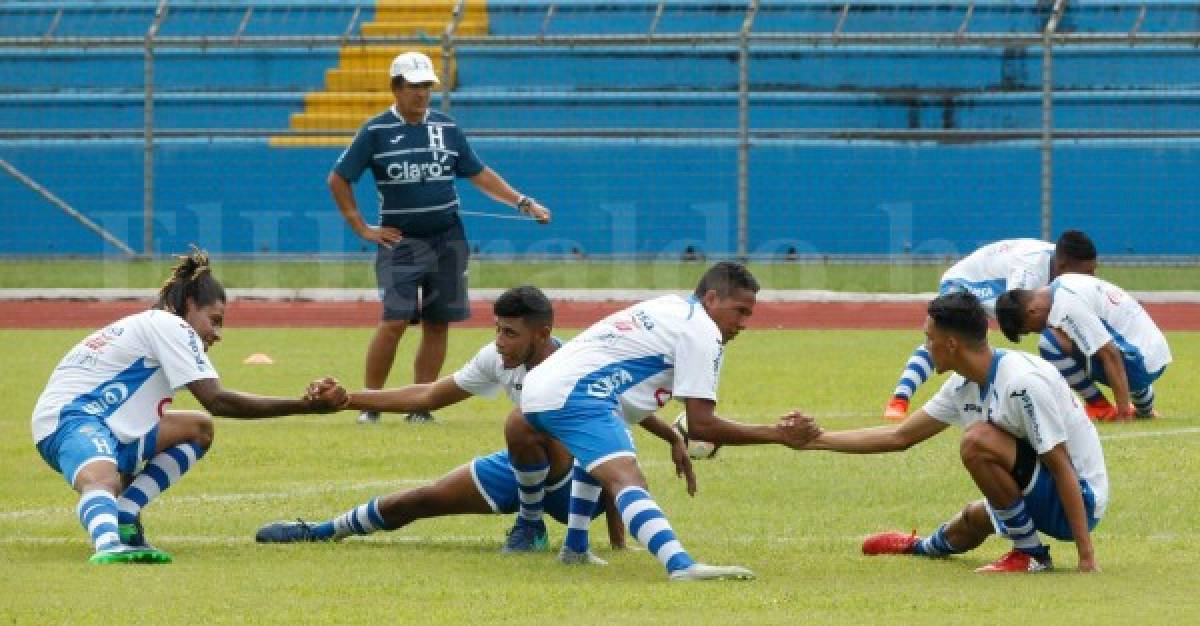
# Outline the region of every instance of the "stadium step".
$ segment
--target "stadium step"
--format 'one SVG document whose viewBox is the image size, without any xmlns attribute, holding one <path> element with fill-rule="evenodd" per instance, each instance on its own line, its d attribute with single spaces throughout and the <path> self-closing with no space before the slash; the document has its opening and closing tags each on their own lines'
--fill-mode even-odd
<svg viewBox="0 0 1200 626">
<path fill-rule="evenodd" d="M 362 35 L 370 37 L 399 36 L 407 36 L 424 34 L 433 37 L 440 37 L 448 23 L 448 19 L 424 18 L 426 19 L 406 19 L 402 21 L 391 21 L 385 22 L 379 21 L 367 22 L 362 25 Z M 455 31 L 459 35 L 480 35 L 487 34 L 488 30 L 487 22 L 483 20 L 464 18 L 459 24 Z"/>
</svg>

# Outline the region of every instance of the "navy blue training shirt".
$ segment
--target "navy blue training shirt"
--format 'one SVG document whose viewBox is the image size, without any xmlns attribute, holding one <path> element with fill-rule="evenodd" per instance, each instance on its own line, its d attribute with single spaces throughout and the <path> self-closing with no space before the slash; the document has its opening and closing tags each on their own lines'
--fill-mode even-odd
<svg viewBox="0 0 1200 626">
<path fill-rule="evenodd" d="M 355 182 L 367 168 L 371 169 L 380 197 L 380 225 L 398 228 L 405 236 L 428 236 L 444 231 L 455 222 L 460 200 L 453 183 L 456 177 L 470 178 L 480 173 L 484 167 L 470 146 L 465 136 L 452 118 L 437 111 L 428 111 L 423 122 L 409 125 L 392 107 L 365 123 L 335 164 L 334 171 L 348 181 Z"/>
</svg>

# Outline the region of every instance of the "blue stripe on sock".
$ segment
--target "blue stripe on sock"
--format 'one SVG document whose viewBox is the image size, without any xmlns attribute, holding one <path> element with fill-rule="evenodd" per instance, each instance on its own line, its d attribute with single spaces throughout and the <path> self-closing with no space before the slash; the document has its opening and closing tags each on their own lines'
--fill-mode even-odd
<svg viewBox="0 0 1200 626">
<path fill-rule="evenodd" d="M 358 507 L 351 510 L 349 517 L 350 526 L 354 533 L 359 534 L 365 534 L 365 530 L 358 520 Z"/>
<path fill-rule="evenodd" d="M 190 442 L 181 444 L 186 447 L 190 447 L 192 449 L 193 453 L 197 460 L 201 459 L 206 453 L 207 449 Z"/>
<path fill-rule="evenodd" d="M 679 570 L 686 569 L 695 563 L 693 559 L 685 552 L 680 552 L 672 557 L 668 562 L 666 566 L 668 573 L 672 573 Z"/>
<path fill-rule="evenodd" d="M 527 486 L 518 484 L 518 489 L 522 492 L 528 494 L 534 494 L 545 489 L 544 484 L 540 484 L 531 486 Z"/>
<path fill-rule="evenodd" d="M 174 459 L 178 466 L 181 474 L 187 471 L 190 467 L 191 461 L 179 445 L 166 450 L 165 453 L 173 459 Z"/>
<path fill-rule="evenodd" d="M 122 497 L 126 498 L 138 505 L 139 509 L 144 507 L 147 505 L 149 498 L 140 488 L 131 486 L 124 493 Z"/>
<path fill-rule="evenodd" d="M 378 509 L 378 498 L 373 498 L 368 504 L 367 508 L 368 516 L 373 526 L 378 529 L 384 529 L 386 524 Z"/>
<path fill-rule="evenodd" d="M 897 392 L 902 387 L 908 390 L 908 395 L 902 395 L 898 393 L 894 394 L 898 397 L 905 397 L 906 399 L 916 392 L 916 383 L 908 379 L 902 379 L 897 386 Z"/>
<path fill-rule="evenodd" d="M 156 465 L 150 464 L 143 470 L 142 474 L 151 477 L 159 487 L 160 492 L 166 490 L 170 485 L 169 478 L 163 469 Z"/>
<path fill-rule="evenodd" d="M 581 553 L 586 552 L 589 548 L 589 533 L 585 530 L 569 528 L 564 539 L 564 545 L 570 550 L 577 553 Z"/>
<path fill-rule="evenodd" d="M 630 505 L 640 500 L 650 499 L 648 492 L 640 488 L 628 488 L 618 495 L 617 500 L 617 506 L 622 511 Z"/>
<path fill-rule="evenodd" d="M 914 364 L 909 364 L 905 369 L 906 373 L 910 371 L 916 374 L 921 382 L 925 382 L 927 380 L 928 376 L 925 370 Z"/>
<path fill-rule="evenodd" d="M 657 554 L 658 550 L 665 544 L 676 539 L 674 532 L 671 529 L 667 528 L 656 533 L 650 540 L 647 545 L 647 549 L 652 553 Z"/>
</svg>

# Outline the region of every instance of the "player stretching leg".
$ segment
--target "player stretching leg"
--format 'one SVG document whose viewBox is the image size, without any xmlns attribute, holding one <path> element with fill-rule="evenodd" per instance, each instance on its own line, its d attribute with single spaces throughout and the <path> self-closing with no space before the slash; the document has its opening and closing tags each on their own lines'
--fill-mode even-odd
<svg viewBox="0 0 1200 626">
<path fill-rule="evenodd" d="M 961 260 L 944 273 L 939 286 L 939 294 L 962 291 L 969 292 L 980 298 L 989 316 L 994 316 L 994 300 L 1008 289 L 1042 287 L 1056 276 L 1066 273 L 1094 274 L 1096 264 L 1096 248 L 1088 236 L 1076 229 L 1062 232 L 1056 244 L 1030 239 L 1017 239 L 1000 241 L 984 246 Z M 902 420 L 907 415 L 912 394 L 931 376 L 933 366 L 930 356 L 923 346 L 918 346 L 907 362 L 884 412 L 884 418 L 893 421 Z M 1098 404 L 1095 409 L 1089 408 L 1089 412 L 1106 410 Z"/>
<path fill-rule="evenodd" d="M 211 272 L 207 256 L 197 250 L 182 258 L 160 290 L 156 308 L 118 320 L 87 337 L 68 352 L 53 372 L 33 412 L 32 426 L 34 440 L 41 457 L 81 495 L 76 512 L 95 549 L 91 563 L 168 563 L 171 557 L 146 543 L 139 514 L 148 503 L 178 481 L 210 448 L 214 433 L 212 419 L 202 411 L 165 411 L 177 391 L 185 386 L 212 415 L 251 418 L 334 411 L 345 401 L 344 393 L 332 378 L 323 380 L 325 394 L 304 399 L 264 397 L 221 388 L 206 352 L 221 338 L 226 299 L 224 289 Z M 139 473 L 141 461 L 149 461 Z"/>
<path fill-rule="evenodd" d="M 954 424 L 964 429 L 960 447 L 961 460 L 985 499 L 973 503 L 926 538 L 891 531 L 866 538 L 861 549 L 867 555 L 892 554 L 941 557 L 976 549 L 993 532 L 1012 540 L 1013 550 L 978 572 L 1034 572 L 1052 568 L 1049 550 L 1040 540 L 1039 532 L 1076 543 L 1079 571 L 1098 569 L 1090 532 L 1104 514 L 1109 499 L 1108 478 L 1098 434 L 1057 369 L 1045 360 L 1023 352 L 992 349 L 987 342 L 987 316 L 978 299 L 966 292 L 941 295 L 929 304 L 925 325 L 926 347 L 938 372 L 956 371 L 928 403 L 899 424 L 840 432 L 824 432 L 808 445 L 808 449 L 865 454 L 903 450 L 932 437 Z"/>
</svg>

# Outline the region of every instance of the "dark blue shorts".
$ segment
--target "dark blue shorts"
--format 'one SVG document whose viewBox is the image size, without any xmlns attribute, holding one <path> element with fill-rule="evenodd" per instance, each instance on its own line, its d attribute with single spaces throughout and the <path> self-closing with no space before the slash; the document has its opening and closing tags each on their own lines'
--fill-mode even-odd
<svg viewBox="0 0 1200 626">
<path fill-rule="evenodd" d="M 388 321 L 410 321 L 453 322 L 469 319 L 470 309 L 467 291 L 467 275 L 469 256 L 469 247 L 461 221 L 457 220 L 447 231 L 426 237 L 406 237 L 390 248 L 378 246 L 375 266 L 377 282 L 383 304 L 383 320 Z"/>
</svg>

